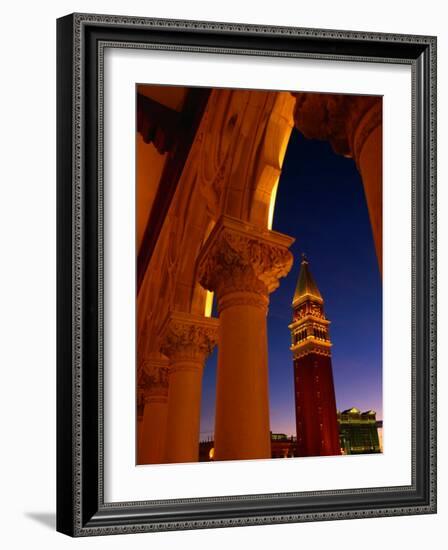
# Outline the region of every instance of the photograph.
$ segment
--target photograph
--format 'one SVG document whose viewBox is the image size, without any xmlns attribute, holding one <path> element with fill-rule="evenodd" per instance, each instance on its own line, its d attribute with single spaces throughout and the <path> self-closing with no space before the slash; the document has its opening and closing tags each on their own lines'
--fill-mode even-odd
<svg viewBox="0 0 448 550">
<path fill-rule="evenodd" d="M 383 453 L 383 329 L 382 244 L 383 222 L 383 97 L 376 95 L 338 94 L 315 91 L 193 87 L 140 83 L 136 84 L 135 167 L 136 357 L 136 465 L 278 459 Z"/>
</svg>

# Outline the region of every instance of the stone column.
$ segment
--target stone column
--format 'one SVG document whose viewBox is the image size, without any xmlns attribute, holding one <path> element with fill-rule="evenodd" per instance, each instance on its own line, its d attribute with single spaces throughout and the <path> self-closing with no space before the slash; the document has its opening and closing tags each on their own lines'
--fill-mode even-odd
<svg viewBox="0 0 448 550">
<path fill-rule="evenodd" d="M 266 318 L 270 293 L 278 287 L 278 279 L 285 276 L 291 268 L 293 259 L 288 248 L 295 239 L 224 215 L 216 224 L 198 259 L 198 271 L 200 283 L 203 287 L 216 293 L 219 313 L 219 340 L 215 429 L 215 460 L 225 460 L 271 458 L 268 383 L 267 338 Z"/>
<path fill-rule="evenodd" d="M 380 270 L 382 273 L 382 170 L 383 166 L 382 161 L 382 106 L 380 102 L 375 102 L 359 121 L 353 133 L 352 144 L 353 156 L 362 178 L 366 199 Z"/>
<path fill-rule="evenodd" d="M 144 361 L 143 366 L 144 371 L 142 376 L 143 384 L 144 405 L 143 416 L 140 432 L 138 459 L 138 464 L 158 464 L 164 461 L 165 442 L 166 438 L 167 419 L 168 389 L 169 384 L 168 375 L 168 360 L 160 354 L 154 354 Z"/>
<path fill-rule="evenodd" d="M 162 352 L 170 359 L 170 380 L 168 400 L 167 434 L 165 448 L 165 463 L 194 462 L 199 460 L 199 441 L 200 411 L 202 384 L 202 374 L 205 360 L 212 350 L 217 341 L 218 323 L 216 319 L 199 316 L 187 313 L 173 312 L 168 318 L 161 330 Z"/>
</svg>

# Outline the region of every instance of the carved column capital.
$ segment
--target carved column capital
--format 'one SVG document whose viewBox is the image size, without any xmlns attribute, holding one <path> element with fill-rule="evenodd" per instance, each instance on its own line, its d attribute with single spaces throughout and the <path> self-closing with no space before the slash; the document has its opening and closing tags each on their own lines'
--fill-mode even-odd
<svg viewBox="0 0 448 550">
<path fill-rule="evenodd" d="M 288 248 L 295 240 L 288 236 L 256 226 L 228 216 L 222 216 L 215 226 L 198 258 L 198 275 L 200 284 L 206 289 L 217 293 L 220 312 L 230 305 L 249 304 L 267 308 L 268 302 L 268 294 L 276 289 L 279 285 L 279 279 L 287 275 L 293 263 L 293 257 Z"/>
<path fill-rule="evenodd" d="M 335 152 L 347 157 L 351 157 L 358 163 L 360 153 L 365 142 L 370 133 L 382 123 L 382 106 L 381 97 L 371 96 L 336 94 L 294 93 L 296 100 L 296 105 L 294 114 L 295 126 L 305 137 L 313 139 L 328 140 Z"/>
<path fill-rule="evenodd" d="M 181 312 L 171 312 L 161 328 L 161 350 L 170 360 L 170 369 L 182 368 L 176 363 L 203 363 L 207 357 L 212 351 L 217 342 L 219 321 L 213 318 L 207 318 L 202 316 Z"/>
<path fill-rule="evenodd" d="M 140 381 L 143 390 L 144 402 L 165 402 L 168 396 L 169 380 L 169 360 L 161 354 L 155 353 L 150 355 L 143 360 Z"/>
</svg>

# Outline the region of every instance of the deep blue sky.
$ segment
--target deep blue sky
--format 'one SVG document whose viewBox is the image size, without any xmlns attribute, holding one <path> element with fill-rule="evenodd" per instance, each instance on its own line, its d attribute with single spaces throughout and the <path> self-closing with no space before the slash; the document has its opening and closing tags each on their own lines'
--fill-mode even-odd
<svg viewBox="0 0 448 550">
<path fill-rule="evenodd" d="M 337 407 L 341 410 L 355 406 L 362 410 L 375 409 L 378 420 L 382 418 L 382 354 L 381 319 L 382 287 L 361 179 L 353 161 L 335 154 L 327 142 L 306 139 L 294 130 L 286 153 L 275 206 L 273 229 L 297 238 L 291 249 L 294 256 L 294 263 L 290 274 L 280 282 L 280 286 L 270 297 L 268 330 L 271 431 L 295 435 L 295 421 L 293 387 L 293 368 L 288 325 L 292 314 L 291 304 L 299 272 L 301 252 L 306 252 L 310 264 L 310 268 L 324 299 L 326 316 L 331 321 L 330 330 Z M 205 366 L 201 418 L 201 439 L 213 434 L 217 348 Z"/>
</svg>

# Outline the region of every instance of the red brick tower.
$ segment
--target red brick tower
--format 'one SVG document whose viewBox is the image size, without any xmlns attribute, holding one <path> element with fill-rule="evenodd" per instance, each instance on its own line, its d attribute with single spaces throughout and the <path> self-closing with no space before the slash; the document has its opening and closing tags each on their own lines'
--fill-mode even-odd
<svg viewBox="0 0 448 550">
<path fill-rule="evenodd" d="M 297 456 L 341 455 L 331 358 L 331 343 L 328 330 L 330 322 L 325 316 L 323 306 L 324 301 L 309 269 L 309 262 L 303 254 L 299 277 L 293 301 L 293 321 L 289 326 L 292 338 L 291 349 L 293 353 L 294 365 L 297 439 Z"/>
</svg>

